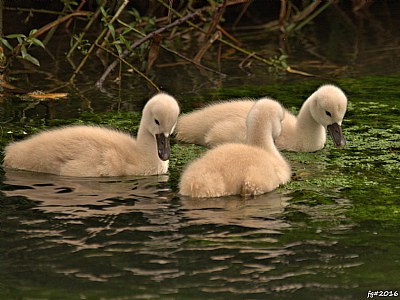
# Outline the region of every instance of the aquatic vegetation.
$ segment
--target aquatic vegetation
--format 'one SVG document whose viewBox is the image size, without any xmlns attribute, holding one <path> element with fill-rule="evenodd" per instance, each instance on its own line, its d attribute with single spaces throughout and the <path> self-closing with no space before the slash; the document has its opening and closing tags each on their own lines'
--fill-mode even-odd
<svg viewBox="0 0 400 300">
<path fill-rule="evenodd" d="M 173 153 L 173 157 L 170 158 L 170 166 L 171 168 L 177 170 L 175 171 L 180 171 L 188 162 L 198 157 L 204 152 L 206 151 L 206 148 L 204 147 L 192 144 L 176 144 L 178 143 L 171 145 L 171 152 Z"/>
<path fill-rule="evenodd" d="M 182 172 L 187 163 L 196 158 L 206 151 L 206 148 L 201 146 L 190 144 L 180 144 L 176 143 L 171 146 L 171 153 L 169 170 L 171 187 L 173 190 L 177 190 L 179 179 Z"/>
<path fill-rule="evenodd" d="M 345 199 L 345 209 L 340 209 L 341 213 L 350 218 L 355 222 L 376 221 L 382 221 L 391 223 L 399 221 L 400 204 L 398 187 L 400 164 L 400 113 L 398 81 L 400 76 L 395 75 L 384 77 L 368 77 L 357 79 L 339 79 L 336 83 L 345 90 L 349 98 L 348 108 L 343 125 L 343 131 L 347 141 L 346 147 L 342 150 L 335 150 L 330 140 L 323 150 L 313 153 L 303 153 L 283 152 L 291 163 L 294 173 L 291 182 L 279 188 L 279 191 L 293 197 L 290 216 L 294 211 L 310 214 L 310 220 L 314 220 L 323 211 L 336 210 L 343 206 L 339 203 Z M 218 99 L 234 98 L 246 95 L 257 98 L 265 96 L 271 96 L 282 102 L 285 106 L 298 107 L 305 98 L 317 87 L 324 82 L 309 81 L 290 84 L 284 86 L 277 84 L 260 87 L 254 86 L 246 87 L 241 91 L 237 88 L 230 88 L 214 91 L 213 98 Z M 312 207 L 316 207 L 317 212 L 313 212 Z"/>
<path fill-rule="evenodd" d="M 309 208 L 313 206 L 334 210 L 338 210 L 338 199 L 346 198 L 345 210 L 340 210 L 355 221 L 380 220 L 385 221 L 398 220 L 400 207 L 398 200 L 399 191 L 396 187 L 399 179 L 400 161 L 399 151 L 400 143 L 399 106 L 395 98 L 390 98 L 387 102 L 365 101 L 364 95 L 359 98 L 356 93 L 357 89 L 352 94 L 344 124 L 344 134 L 347 140 L 347 146 L 342 150 L 335 150 L 330 140 L 324 150 L 313 153 L 297 153 L 284 151 L 284 154 L 292 164 L 294 175 L 291 182 L 279 188 L 279 191 L 293 197 L 293 203 L 297 209 L 301 206 Z M 298 89 L 304 91 L 308 89 L 307 84 L 286 85 L 284 90 L 278 85 L 258 88 L 253 86 L 248 94 L 257 98 L 271 93 L 265 91 L 270 88 L 274 91 L 278 91 L 288 99 L 291 93 Z M 197 156 L 198 146 L 190 146 L 182 149 L 178 143 L 175 148 L 174 156 L 179 157 L 179 163 L 181 167 L 189 160 Z M 236 93 L 236 89 L 218 92 L 224 97 L 230 98 Z M 171 173 L 177 166 L 172 163 Z M 319 86 L 312 82 L 309 86 Z M 295 104 L 292 97 L 291 103 Z M 184 149 L 185 155 L 181 156 Z M 302 99 L 296 99 L 301 103 Z"/>
<path fill-rule="evenodd" d="M 392 220 L 397 217 L 400 206 L 397 199 L 399 194 L 398 185 L 400 165 L 399 151 L 400 147 L 400 108 L 397 97 L 399 93 L 396 86 L 400 76 L 388 76 L 384 78 L 376 77 L 369 77 L 358 79 L 342 79 L 337 82 L 347 93 L 350 101 L 343 125 L 343 131 L 347 141 L 346 147 L 342 150 L 335 150 L 330 139 L 323 150 L 312 153 L 283 152 L 290 162 L 294 172 L 291 182 L 279 188 L 280 192 L 293 197 L 293 204 L 308 207 L 317 206 L 337 206 L 337 198 L 345 198 L 352 203 L 346 206 L 346 214 L 357 220 Z M 5 145 L 11 139 L 19 139 L 29 134 L 51 127 L 72 124 L 98 124 L 114 127 L 136 134 L 140 119 L 140 113 L 120 112 L 92 113 L 84 112 L 79 118 L 65 120 L 55 119 L 35 125 L 2 124 L 1 144 Z M 201 102 L 245 96 L 257 98 L 265 96 L 271 96 L 279 100 L 294 111 L 298 110 L 299 106 L 310 93 L 323 82 L 317 81 L 284 84 L 276 84 L 265 86 L 249 86 L 238 88 L 226 88 L 212 91 L 201 98 L 197 96 L 195 100 Z M 207 149 L 195 145 L 181 144 L 174 142 L 171 149 L 170 170 L 170 186 L 175 191 L 180 174 L 187 163 L 202 154 Z M 183 99 L 187 111 L 192 99 Z"/>
<path fill-rule="evenodd" d="M 8 124 L 10 123 L 3 124 L 2 137 L 6 142 L 9 139 L 19 139 L 31 134 L 39 132 L 39 131 L 58 126 L 75 125 L 81 125 L 85 124 L 90 125 L 98 125 L 107 126 L 130 132 L 136 135 L 139 125 L 141 117 L 141 113 L 137 112 L 121 112 L 83 112 L 78 118 L 62 119 L 58 119 L 40 120 L 35 123 L 18 123 Z"/>
<path fill-rule="evenodd" d="M 374 287 L 393 289 L 398 282 L 398 230 L 400 222 L 399 181 L 399 103 L 395 95 L 377 78 L 364 86 L 371 89 L 371 84 L 382 85 L 382 90 L 371 90 L 371 94 L 365 93 L 358 80 L 344 83 L 350 102 L 343 126 L 347 144 L 343 150 L 335 149 L 330 139 L 324 149 L 313 153 L 282 152 L 290 161 L 293 171 L 292 181 L 274 192 L 248 199 L 229 197 L 216 201 L 200 202 L 176 196 L 178 179 L 186 164 L 201 155 L 207 149 L 195 145 L 172 142 L 169 176 L 160 184 L 154 179 L 158 195 L 137 195 L 133 178 L 126 186 L 130 199 L 108 198 L 98 202 L 58 204 L 57 197 L 67 189 L 54 189 L 54 181 L 47 183 L 55 193 L 50 195 L 51 201 L 46 204 L 22 196 L 0 197 L 2 208 L 1 214 L 5 233 L 1 244 L 5 253 L 3 281 L 12 288 L 1 291 L 7 299 L 12 289 L 23 295 L 29 292 L 30 297 L 76 297 L 63 289 L 58 289 L 64 281 L 67 287 L 81 285 L 84 297 L 108 296 L 104 291 L 110 291 L 110 298 L 123 297 L 127 294 L 115 292 L 115 285 L 123 286 L 130 295 L 144 295 L 156 298 L 158 294 L 191 298 L 210 298 L 210 292 L 198 293 L 199 286 L 219 289 L 212 296 L 227 298 L 244 295 L 248 298 L 282 297 L 313 298 L 358 298 Z M 2 124 L 2 144 L 46 128 L 68 124 L 102 124 L 133 132 L 139 123 L 141 113 L 117 112 L 83 113 L 81 118 L 62 120 L 25 119 L 23 124 L 16 122 Z M 303 82 L 272 86 L 286 105 L 297 109 L 307 95 L 321 83 Z M 21 268 L 32 270 L 42 278 L 53 278 L 44 289 L 39 289 L 30 272 L 21 272 Z M 6 176 L 2 173 L 2 194 L 26 187 L 7 183 Z M 268 87 L 251 87 L 254 97 L 269 95 Z M 187 110 L 194 98 L 186 97 Z M 235 292 L 220 293 L 225 289 L 235 288 Z M 60 178 L 62 187 L 70 184 Z M 88 275 L 100 282 L 88 281 Z M 40 183 L 28 188 L 41 188 Z M 124 284 L 135 281 L 134 287 Z M 91 188 L 91 194 L 101 195 Z M 93 286 L 93 290 L 88 291 L 87 285 Z M 20 256 L 21 248 L 26 255 Z M 84 183 L 91 185 L 91 179 Z"/>
</svg>

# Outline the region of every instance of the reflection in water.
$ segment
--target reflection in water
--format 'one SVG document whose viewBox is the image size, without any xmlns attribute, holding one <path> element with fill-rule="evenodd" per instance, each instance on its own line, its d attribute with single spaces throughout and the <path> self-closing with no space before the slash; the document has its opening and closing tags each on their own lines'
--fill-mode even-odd
<svg viewBox="0 0 400 300">
<path fill-rule="evenodd" d="M 272 230 L 279 230 L 290 226 L 282 220 L 282 214 L 290 198 L 274 191 L 249 199 L 244 199 L 239 196 L 235 196 L 220 198 L 215 198 L 197 199 L 181 197 L 181 208 L 187 218 L 189 224 L 212 224 L 235 225 L 252 228 L 262 228 Z"/>
<path fill-rule="evenodd" d="M 1 191 L 8 197 L 1 209 L 4 215 L 1 225 L 8 233 L 0 237 L 0 253 L 7 253 L 4 260 L 0 255 L 0 281 L 17 290 L 22 285 L 31 298 L 47 298 L 36 292 L 40 278 L 46 278 L 46 285 L 53 293 L 51 299 L 62 298 L 54 294 L 58 289 L 60 294 L 72 293 L 70 299 L 97 298 L 101 294 L 103 299 L 161 299 L 170 298 L 193 299 L 216 298 L 269 298 L 274 295 L 294 295 L 310 299 L 310 295 L 317 289 L 320 296 L 336 292 L 339 286 L 348 292 L 356 288 L 358 284 L 349 284 L 348 274 L 363 265 L 357 252 L 340 243 L 341 235 L 346 235 L 346 230 L 338 231 L 332 236 L 328 231 L 316 233 L 315 228 L 304 226 L 291 219 L 289 211 L 294 208 L 290 197 L 277 191 L 245 200 L 236 196 L 213 199 L 203 199 L 177 198 L 168 185 L 168 176 L 109 178 L 73 178 L 17 171 L 7 171 Z M 309 212 L 310 206 L 297 203 L 295 213 L 303 213 L 302 221 L 327 222 L 342 205 L 335 202 L 330 209 L 317 205 L 326 214 L 319 214 L 319 220 Z M 38 202 L 25 209 L 26 198 Z M 74 286 L 74 292 L 70 291 L 69 286 Z M 43 293 L 48 293 L 48 289 L 42 288 Z"/>
<path fill-rule="evenodd" d="M 47 212 L 60 213 L 66 215 L 63 217 L 81 217 L 99 215 L 116 214 L 141 209 L 152 209 L 157 208 L 168 198 L 167 196 L 171 191 L 167 187 L 168 175 L 144 177 L 118 177 L 86 178 L 64 177 L 50 174 L 46 174 L 14 170 L 7 170 L 5 177 L 4 183 L 9 185 L 7 189 L 2 191 L 9 197 L 14 196 L 23 196 L 31 200 L 39 201 L 37 208 Z M 125 205 L 133 201 L 134 205 Z M 151 201 L 156 198 L 159 201 Z"/>
<path fill-rule="evenodd" d="M 13 170 L 7 170 L 4 182 L 8 187 L 4 192 L 7 197 L 20 196 L 39 202 L 36 208 L 45 212 L 63 214 L 56 218 L 71 219 L 107 215 L 116 215 L 121 213 L 140 212 L 151 215 L 153 211 L 170 207 L 170 203 L 173 193 L 167 186 L 168 179 L 167 175 L 145 177 L 95 178 L 86 178 L 64 177 L 55 175 Z M 290 198 L 276 192 L 272 192 L 249 199 L 244 199 L 239 196 L 235 196 L 219 198 L 194 199 L 186 197 L 180 199 L 179 212 L 186 218 L 188 224 L 210 224 L 233 225 L 254 228 L 264 228 L 272 231 L 286 228 L 290 226 L 282 220 L 281 216 Z M 166 220 L 153 220 L 153 223 L 158 224 L 166 223 Z"/>
<path fill-rule="evenodd" d="M 365 123 L 371 123 L 371 133 L 383 160 L 387 152 L 394 155 L 399 151 L 395 144 L 384 152 L 385 135 L 378 134 L 372 126 L 385 127 L 382 116 L 397 115 L 394 101 L 398 95 L 397 80 L 386 76 L 377 82 L 375 77 L 362 80 L 341 81 L 351 96 L 366 101 L 376 99 L 393 104 L 390 110 L 384 112 L 380 106 L 365 117 L 364 107 L 358 108 L 353 98 L 353 108 L 345 119 L 353 137 L 353 146 L 339 153 L 330 152 L 329 147 L 320 153 L 309 153 L 307 169 L 311 187 L 306 192 L 301 184 L 288 196 L 275 192 L 244 201 L 236 197 L 202 200 L 176 198 L 169 188 L 166 176 L 141 178 L 69 178 L 23 172 L 7 172 L 0 193 L 0 299 L 366 299 L 369 290 L 397 290 L 400 266 L 399 220 L 392 217 L 384 218 L 386 213 L 400 211 L 397 199 L 385 199 L 384 190 L 398 191 L 396 167 L 387 177 L 378 164 L 371 171 L 377 174 L 370 177 L 370 152 L 361 150 L 356 142 L 367 137 L 362 132 Z M 345 73 L 398 73 L 398 20 L 378 9 L 380 17 L 366 15 L 355 20 L 360 22 L 355 35 L 341 29 L 347 22 L 330 22 L 336 29 L 318 26 L 322 37 L 315 56 L 313 37 L 298 46 L 304 57 L 293 56 L 307 71 L 317 74 L 344 70 L 328 61 L 349 59 L 350 64 Z M 183 95 L 182 103 L 187 109 L 193 105 L 184 100 L 226 98 L 238 93 L 276 93 L 274 87 L 265 90 L 237 89 L 246 85 L 265 87 L 269 81 L 264 65 L 252 65 L 250 77 L 237 72 L 238 61 L 226 60 L 222 70 L 230 75 L 222 81 L 222 87 L 236 87 L 221 94 L 206 90 L 221 85 L 213 76 L 199 77 L 199 72 L 192 67 L 174 65 L 174 69 L 160 69 L 156 76 L 166 89 Z M 136 101 L 148 97 L 140 79 L 122 81 L 122 89 L 114 91 L 111 98 L 91 88 L 91 82 L 77 83 L 78 95 L 71 89 L 69 102 L 48 102 L 51 119 L 78 116 L 82 110 L 99 112 L 113 110 L 113 104 L 126 111 L 139 111 L 143 104 Z M 364 184 L 351 183 L 346 189 L 330 190 L 318 184 L 320 176 L 336 170 L 338 179 L 346 171 Z M 22 105 L 14 105 L 15 99 L 6 97 L 1 114 L 3 120 L 14 119 Z M 300 107 L 297 88 L 286 85 L 281 100 L 288 106 Z M 339 159 L 345 155 L 356 165 L 365 162 L 365 168 L 352 169 L 353 165 L 327 169 L 326 159 Z M 272 39 L 257 32 L 257 40 L 246 33 L 258 49 L 269 49 L 261 44 Z M 42 105 L 27 112 L 27 118 L 43 117 Z M 31 76 L 29 82 L 42 88 L 46 81 L 43 77 Z M 57 68 L 66 67 L 61 60 L 55 60 Z M 399 127 L 394 127 L 385 133 L 392 136 Z M 89 77 L 98 71 L 96 67 L 86 73 Z M 327 45 L 340 51 L 328 52 Z M 390 1 L 374 1 L 385 6 Z M 382 176 L 381 181 L 375 181 L 375 176 Z M 323 61 L 312 62 L 314 56 Z M 397 118 L 388 123 L 398 124 Z M 369 185 L 375 182 L 379 188 Z"/>
</svg>

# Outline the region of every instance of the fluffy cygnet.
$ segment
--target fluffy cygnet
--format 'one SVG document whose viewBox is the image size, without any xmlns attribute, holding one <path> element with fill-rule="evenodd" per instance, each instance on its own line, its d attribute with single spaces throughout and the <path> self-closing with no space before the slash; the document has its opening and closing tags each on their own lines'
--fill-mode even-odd
<svg viewBox="0 0 400 300">
<path fill-rule="evenodd" d="M 137 138 L 133 138 L 128 134 L 116 130 L 94 126 L 86 126 L 82 125 L 65 127 L 42 132 L 22 141 L 11 143 L 5 149 L 5 154 L 3 166 L 7 168 L 18 169 L 69 176 L 84 177 L 116 176 L 131 175 L 152 175 L 166 173 L 168 169 L 170 150 L 169 138 L 174 129 L 180 110 L 177 101 L 168 94 L 160 93 L 151 98 L 144 107 Z"/>
<path fill-rule="evenodd" d="M 246 195 L 259 195 L 273 190 L 290 179 L 291 173 L 289 164 L 276 148 L 273 140 L 281 133 L 281 122 L 284 116 L 284 110 L 278 102 L 268 99 L 264 99 L 256 102 L 248 114 L 246 122 L 247 126 L 247 137 L 246 144 L 236 143 L 223 144 L 206 152 L 204 156 L 193 161 L 183 172 L 179 185 L 181 195 L 195 197 L 216 197 L 239 194 Z"/>
<path fill-rule="evenodd" d="M 347 98 L 341 89 L 332 85 L 323 85 L 312 94 L 303 104 L 297 116 L 285 111 L 285 118 L 282 123 L 282 134 L 276 139 L 276 144 L 279 149 L 283 149 L 302 152 L 311 152 L 319 150 L 324 147 L 326 140 L 326 130 L 327 128 L 336 147 L 340 148 L 345 146 L 345 140 L 342 133 L 341 126 L 347 107 Z M 210 147 L 229 142 L 244 142 L 246 138 L 246 127 L 245 122 L 247 114 L 256 100 L 238 100 L 219 103 L 215 104 L 182 116 L 178 119 L 177 130 L 177 139 L 185 142 L 198 144 Z"/>
</svg>

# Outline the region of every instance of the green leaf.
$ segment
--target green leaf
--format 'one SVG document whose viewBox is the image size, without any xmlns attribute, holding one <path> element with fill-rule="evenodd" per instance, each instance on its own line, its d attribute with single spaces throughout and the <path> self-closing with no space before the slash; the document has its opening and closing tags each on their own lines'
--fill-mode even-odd
<svg viewBox="0 0 400 300">
<path fill-rule="evenodd" d="M 30 54 L 27 53 L 27 50 L 25 46 L 23 44 L 21 47 L 21 54 L 23 59 L 25 59 L 26 56 Z"/>
<path fill-rule="evenodd" d="M 136 20 L 140 20 L 141 18 L 140 14 L 136 9 L 132 8 L 131 9 L 129 12 L 130 14 L 134 16 Z"/>
<path fill-rule="evenodd" d="M 116 48 L 119 55 L 123 52 L 121 46 L 118 44 L 114 44 L 115 48 Z"/>
<path fill-rule="evenodd" d="M 107 24 L 109 31 L 110 31 L 113 38 L 115 41 L 115 30 L 113 25 L 111 24 Z"/>
<path fill-rule="evenodd" d="M 130 48 L 130 42 L 122 35 L 120 35 L 119 38 L 119 40 L 123 42 L 124 43 L 126 48 Z"/>
<path fill-rule="evenodd" d="M 127 27 L 129 28 L 125 28 L 121 33 L 121 35 L 125 35 L 133 30 L 130 29 L 132 28 Z"/>
<path fill-rule="evenodd" d="M 39 46 L 43 48 L 44 50 L 45 46 L 39 39 L 35 38 L 30 38 L 31 43 L 37 46 Z"/>
<path fill-rule="evenodd" d="M 35 34 L 38 30 L 36 29 L 32 29 L 29 34 L 29 38 L 30 37 Z"/>
<path fill-rule="evenodd" d="M 0 37 L 0 42 L 6 47 L 12 51 L 13 49 L 13 48 L 6 39 Z"/>
<path fill-rule="evenodd" d="M 27 37 L 23 34 L 9 34 L 11 35 L 7 35 L 6 38 L 11 39 L 18 38 L 16 39 L 21 38 L 25 38 Z"/>
<path fill-rule="evenodd" d="M 100 8 L 101 12 L 104 17 L 107 17 L 108 15 L 104 8 L 103 7 L 102 5 Z"/>
<path fill-rule="evenodd" d="M 39 59 L 34 58 L 34 57 L 27 53 L 26 53 L 25 57 L 22 57 L 26 60 L 32 63 L 37 66 L 40 66 L 40 64 L 38 60 Z"/>
<path fill-rule="evenodd" d="M 149 18 L 148 22 L 150 26 L 151 25 L 153 27 L 156 25 L 155 20 L 154 18 Z"/>
</svg>

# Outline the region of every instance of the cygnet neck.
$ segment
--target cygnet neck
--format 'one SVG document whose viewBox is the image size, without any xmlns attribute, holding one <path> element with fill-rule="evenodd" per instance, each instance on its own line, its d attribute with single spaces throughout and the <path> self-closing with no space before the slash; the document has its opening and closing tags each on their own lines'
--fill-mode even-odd
<svg viewBox="0 0 400 300">
<path fill-rule="evenodd" d="M 313 101 L 315 101 L 312 94 L 306 101 L 305 101 L 300 110 L 297 116 L 297 124 L 304 134 L 306 134 L 309 136 L 313 136 L 313 133 L 319 132 L 324 128 L 322 124 L 318 123 L 314 118 L 311 112 L 311 106 Z"/>
<path fill-rule="evenodd" d="M 253 118 L 247 125 L 247 138 L 246 143 L 249 145 L 255 146 L 263 149 L 268 150 L 275 148 L 274 141 L 272 134 L 272 126 L 271 122 L 266 121 L 261 118 Z"/>
<path fill-rule="evenodd" d="M 157 161 L 158 160 L 157 147 L 155 136 L 148 130 L 146 124 L 148 124 L 148 120 L 149 118 L 144 114 L 143 114 L 136 139 L 138 148 L 143 149 L 144 153 L 151 156 L 157 157 Z"/>
</svg>

